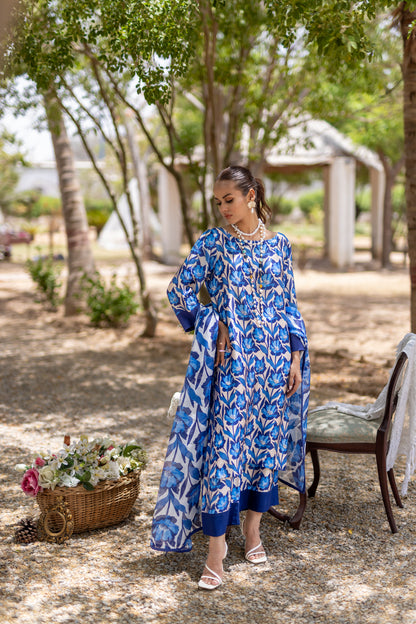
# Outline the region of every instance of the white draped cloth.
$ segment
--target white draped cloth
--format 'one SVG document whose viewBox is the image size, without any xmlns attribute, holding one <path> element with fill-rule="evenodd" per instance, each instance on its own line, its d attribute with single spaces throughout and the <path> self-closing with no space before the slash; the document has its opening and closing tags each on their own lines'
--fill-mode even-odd
<svg viewBox="0 0 416 624">
<path fill-rule="evenodd" d="M 398 455 L 404 455 L 406 459 L 405 473 L 401 491 L 401 495 L 406 495 L 409 481 L 416 468 L 416 333 L 407 333 L 396 348 L 396 362 L 402 352 L 406 352 L 408 359 L 408 365 L 405 371 L 399 396 L 391 433 L 389 448 L 387 458 L 387 471 L 393 467 Z M 328 409 L 336 409 L 343 413 L 368 420 L 375 420 L 382 417 L 386 401 L 388 384 L 387 383 L 373 404 L 362 406 L 338 402 L 329 402 L 310 411 L 310 414 Z M 393 371 L 394 367 L 390 370 L 389 380 Z"/>
</svg>

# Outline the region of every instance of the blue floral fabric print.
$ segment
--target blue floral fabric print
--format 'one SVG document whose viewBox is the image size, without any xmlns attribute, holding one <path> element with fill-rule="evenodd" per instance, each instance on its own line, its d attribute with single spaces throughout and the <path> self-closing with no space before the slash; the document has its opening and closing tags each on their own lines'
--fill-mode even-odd
<svg viewBox="0 0 416 624">
<path fill-rule="evenodd" d="M 200 497 L 202 466 L 208 431 L 208 419 L 218 326 L 218 316 L 210 305 L 200 309 L 197 319 L 194 338 L 184 385 L 174 420 L 166 454 L 152 526 L 151 547 L 156 550 L 171 551 L 189 551 L 192 547 L 190 536 L 201 528 Z"/>
<path fill-rule="evenodd" d="M 290 243 L 283 233 L 264 241 L 239 241 L 221 227 L 204 232 L 174 277 L 168 289 L 168 298 L 179 320 L 186 331 L 194 329 L 197 318 L 204 309 L 196 295 L 204 282 L 218 318 L 227 325 L 232 348 L 226 355 L 225 364 L 215 368 L 212 376 L 200 498 L 200 511 L 204 533 L 208 535 L 222 535 L 229 524 L 239 524 L 239 511 L 250 509 L 261 512 L 278 503 L 278 478 L 303 493 L 305 489 L 304 463 L 310 370 L 305 327 L 297 306 L 293 275 Z M 290 368 L 292 350 L 301 350 L 302 385 L 290 399 L 286 399 L 286 385 Z M 260 315 L 258 304 L 259 283 L 264 309 Z M 241 245 L 246 247 L 243 255 Z"/>
</svg>

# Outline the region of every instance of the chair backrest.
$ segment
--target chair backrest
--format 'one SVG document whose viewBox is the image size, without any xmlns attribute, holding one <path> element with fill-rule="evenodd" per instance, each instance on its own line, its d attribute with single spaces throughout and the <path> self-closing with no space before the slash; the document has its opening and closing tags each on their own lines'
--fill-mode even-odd
<svg viewBox="0 0 416 624">
<path fill-rule="evenodd" d="M 399 394 L 408 362 L 408 357 L 406 353 L 402 352 L 397 360 L 389 381 L 383 418 L 380 426 L 378 430 L 378 437 L 387 433 L 387 437 L 389 437 L 391 427 L 398 400 Z"/>
</svg>

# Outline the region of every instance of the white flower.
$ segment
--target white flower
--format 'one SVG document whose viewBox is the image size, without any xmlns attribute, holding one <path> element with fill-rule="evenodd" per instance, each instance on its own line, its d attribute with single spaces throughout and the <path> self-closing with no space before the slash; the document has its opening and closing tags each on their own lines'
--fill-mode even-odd
<svg viewBox="0 0 416 624">
<path fill-rule="evenodd" d="M 66 487 L 73 487 L 77 486 L 80 482 L 75 476 L 67 474 L 63 474 L 60 478 L 60 484 Z"/>
<path fill-rule="evenodd" d="M 137 459 L 135 460 L 139 460 L 142 457 L 143 453 L 142 449 L 138 448 L 139 449 L 133 449 L 131 452 L 131 457 Z"/>
<path fill-rule="evenodd" d="M 105 456 L 107 456 L 111 458 L 117 458 L 120 452 L 119 448 L 114 448 L 110 450 L 107 449 L 105 453 Z"/>
<path fill-rule="evenodd" d="M 126 457 L 119 457 L 117 460 L 118 466 L 119 464 L 120 474 L 126 474 L 128 470 L 130 467 L 130 458 Z"/>
<path fill-rule="evenodd" d="M 59 470 L 61 466 L 61 462 L 62 463 L 60 459 L 56 457 L 54 457 L 53 460 L 48 462 L 45 467 L 49 467 L 55 472 Z"/>
<path fill-rule="evenodd" d="M 108 478 L 113 479 L 118 479 L 120 475 L 120 471 L 119 466 L 117 461 L 111 461 L 105 466 L 108 477 Z"/>
<path fill-rule="evenodd" d="M 14 468 L 16 471 L 21 472 L 25 472 L 27 470 L 27 466 L 24 464 L 16 464 Z"/>
<path fill-rule="evenodd" d="M 80 440 L 76 443 L 75 448 L 75 452 L 76 452 L 81 455 L 85 455 L 92 447 L 93 445 L 90 443 L 88 443 L 88 438 L 85 436 L 81 436 Z"/>
<path fill-rule="evenodd" d="M 50 465 L 46 465 L 38 470 L 39 474 L 39 486 L 46 488 L 54 489 L 59 480 L 59 478 L 54 469 Z"/>
</svg>

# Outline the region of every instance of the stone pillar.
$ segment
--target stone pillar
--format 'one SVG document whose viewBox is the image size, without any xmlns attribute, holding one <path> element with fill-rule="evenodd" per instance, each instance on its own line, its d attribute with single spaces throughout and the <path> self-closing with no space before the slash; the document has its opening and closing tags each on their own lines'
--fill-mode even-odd
<svg viewBox="0 0 416 624">
<path fill-rule="evenodd" d="M 383 237 L 383 215 L 384 203 L 385 181 L 385 176 L 384 171 L 371 168 L 370 171 L 371 195 L 371 229 L 372 255 L 373 259 L 381 261 L 382 257 Z"/>
<path fill-rule="evenodd" d="M 353 265 L 354 241 L 355 211 L 355 159 L 347 157 L 336 157 L 330 167 L 329 178 L 329 191 L 328 210 L 329 214 L 328 235 L 328 247 L 329 259 L 334 266 L 341 269 Z"/>
<path fill-rule="evenodd" d="M 182 220 L 182 215 L 180 207 L 180 199 L 176 180 L 164 167 L 160 166 L 158 176 L 158 194 L 159 216 L 161 227 L 162 261 L 168 264 L 176 265 L 180 263 L 180 248 L 182 241 L 182 231 L 183 227 Z"/>
<path fill-rule="evenodd" d="M 324 233 L 324 251 L 323 255 L 325 259 L 329 257 L 329 209 L 330 187 L 330 172 L 331 168 L 328 164 L 323 167 L 324 198 L 323 208 L 324 214 L 324 219 L 323 223 Z"/>
</svg>

